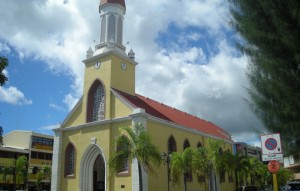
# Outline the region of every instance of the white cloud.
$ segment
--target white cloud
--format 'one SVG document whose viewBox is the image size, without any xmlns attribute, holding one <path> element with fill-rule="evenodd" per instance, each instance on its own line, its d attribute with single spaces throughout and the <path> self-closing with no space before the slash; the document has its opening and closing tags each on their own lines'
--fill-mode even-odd
<svg viewBox="0 0 300 191">
<path fill-rule="evenodd" d="M 2 72 L 6 77 L 9 77 L 9 73 L 8 72 L 5 68 Z"/>
<path fill-rule="evenodd" d="M 136 87 L 137 92 L 213 122 L 229 131 L 235 136 L 244 133 L 245 137 L 255 136 L 257 129 L 262 129 L 262 125 L 249 109 L 244 100 L 248 98 L 245 88 L 249 85 L 245 73 L 248 58 L 238 55 L 225 38 L 229 29 L 227 24 L 228 6 L 224 0 L 191 0 L 185 1 L 163 0 L 143 0 L 143 9 L 141 9 L 141 0 L 127 0 L 124 28 L 124 42 L 130 41 L 136 54 L 136 60 L 140 63 L 137 67 Z M 23 58 L 31 56 L 39 60 L 45 61 L 52 71 L 65 73 L 73 79 L 72 92 L 67 92 L 64 101 L 70 111 L 82 95 L 83 74 L 84 66 L 81 62 L 85 57 L 86 51 L 93 40 L 99 41 L 99 17 L 98 8 L 99 0 L 86 1 L 76 0 L 69 1 L 63 0 L 59 1 L 55 0 L 41 1 L 29 0 L 25 1 L 12 0 L 8 1 L 1 1 L 0 10 L 0 17 L 5 19 L 0 22 L 1 34 L 0 38 L 14 47 Z M 167 47 L 160 46 L 156 41 L 161 33 L 173 33 L 167 29 L 170 23 L 184 32 L 180 38 L 168 43 L 172 45 Z M 205 41 L 206 37 L 212 39 L 215 44 L 209 44 L 209 48 L 201 46 L 190 46 L 190 41 Z M 208 36 L 184 30 L 189 27 L 193 27 L 206 31 Z M 25 99 L 23 94 L 19 92 L 25 102 L 32 102 Z M 159 89 L 160 93 L 153 91 Z M 53 109 L 57 105 L 52 105 Z M 182 42 L 185 46 L 181 47 Z"/>
<path fill-rule="evenodd" d="M 75 97 L 71 94 L 67 94 L 69 95 L 66 95 L 64 100 L 62 101 L 68 106 L 68 110 L 71 111 L 78 101 L 79 99 Z"/>
<path fill-rule="evenodd" d="M 0 101 L 15 105 L 28 105 L 32 104 L 32 100 L 25 98 L 24 94 L 19 90 L 15 87 L 11 86 L 7 88 L 1 87 L 0 88 Z"/>
<path fill-rule="evenodd" d="M 56 128 L 59 128 L 60 126 L 60 124 L 56 124 L 54 125 L 49 125 L 38 128 L 40 130 L 52 130 Z"/>
<path fill-rule="evenodd" d="M 1 43 L 0 41 L 0 53 L 2 53 L 6 54 L 10 53 L 11 49 L 9 47 L 6 43 Z"/>
<path fill-rule="evenodd" d="M 51 104 L 50 102 L 49 107 L 54 109 L 58 111 L 62 111 L 65 112 L 66 111 L 65 108 L 52 103 Z"/>
</svg>

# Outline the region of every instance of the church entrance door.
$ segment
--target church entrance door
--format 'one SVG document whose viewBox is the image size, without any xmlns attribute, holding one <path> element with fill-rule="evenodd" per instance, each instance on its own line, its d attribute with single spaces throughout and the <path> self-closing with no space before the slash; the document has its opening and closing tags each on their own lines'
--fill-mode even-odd
<svg viewBox="0 0 300 191">
<path fill-rule="evenodd" d="M 105 168 L 104 161 L 101 155 L 99 155 L 96 159 L 94 164 L 93 175 L 93 191 L 105 191 L 105 186 L 104 188 L 105 182 Z"/>
<path fill-rule="evenodd" d="M 106 170 L 107 166 L 106 163 L 105 158 L 101 149 L 99 145 L 93 144 L 91 144 L 87 149 L 83 155 L 82 162 L 81 160 L 80 187 L 80 191 L 105 191 L 106 189 Z"/>
</svg>

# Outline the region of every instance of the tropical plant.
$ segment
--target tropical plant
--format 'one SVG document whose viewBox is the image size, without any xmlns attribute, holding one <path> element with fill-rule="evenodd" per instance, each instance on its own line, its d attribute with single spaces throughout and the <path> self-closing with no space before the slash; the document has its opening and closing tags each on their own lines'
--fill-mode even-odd
<svg viewBox="0 0 300 191">
<path fill-rule="evenodd" d="M 0 128 L 0 148 L 3 144 L 3 129 L 1 125 Z"/>
<path fill-rule="evenodd" d="M 218 183 L 220 180 L 220 174 L 223 169 L 224 169 L 224 165 L 223 154 L 220 154 L 221 143 L 223 143 L 219 140 L 217 140 L 209 138 L 208 141 L 207 154 L 209 159 L 211 163 L 212 169 L 216 180 L 217 180 L 216 184 L 212 185 L 215 187 L 216 186 L 217 188 L 219 184 Z M 216 188 L 214 189 L 218 190 L 220 189 Z"/>
<path fill-rule="evenodd" d="M 207 185 L 209 189 L 210 187 L 210 181 L 209 181 L 211 170 L 212 169 L 210 161 L 207 154 L 207 149 L 204 147 L 200 147 L 195 150 L 194 151 L 192 163 L 192 167 L 193 171 L 198 177 L 203 176 L 205 177 L 205 190 L 207 190 Z"/>
<path fill-rule="evenodd" d="M 51 166 L 44 165 L 39 171 L 38 173 L 37 171 L 36 177 L 37 181 L 36 184 L 37 190 L 41 190 L 41 184 L 43 180 L 47 180 L 48 178 L 48 181 L 51 177 Z"/>
<path fill-rule="evenodd" d="M 175 183 L 180 183 L 180 177 L 183 176 L 184 184 L 184 190 L 187 191 L 187 177 L 188 173 L 190 173 L 192 169 L 193 156 L 194 152 L 192 148 L 188 147 L 182 153 L 178 152 L 174 152 L 171 154 L 171 158 L 170 169 L 172 181 Z"/>
<path fill-rule="evenodd" d="M 1 57 L 0 55 L 0 86 L 3 86 L 7 80 L 7 78 L 4 74 L 3 71 L 8 65 L 8 61 L 5 57 Z"/>
<path fill-rule="evenodd" d="M 13 168 L 12 168 L 8 166 L 3 166 L 1 171 L 3 171 L 1 173 L 3 177 L 2 176 L 4 184 L 7 184 L 8 180 L 8 176 L 9 177 L 11 178 L 13 175 Z"/>
<path fill-rule="evenodd" d="M 277 181 L 279 186 L 283 186 L 286 185 L 287 181 L 290 180 L 294 179 L 294 175 L 292 171 L 288 169 L 286 169 L 283 167 L 281 167 L 279 171 L 277 173 Z"/>
<path fill-rule="evenodd" d="M 232 25 L 236 30 L 239 36 L 238 41 L 238 46 L 243 54 L 246 54 L 249 58 L 249 63 L 247 71 L 247 75 L 250 82 L 249 93 L 250 97 L 249 104 L 253 110 L 262 121 L 267 129 L 271 132 L 280 132 L 285 152 L 296 153 L 300 151 L 300 101 L 300 64 L 300 37 L 299 33 L 300 27 L 299 17 L 300 1 L 294 0 L 287 1 L 281 0 L 228 0 L 231 4 Z"/>
<path fill-rule="evenodd" d="M 17 179 L 16 179 L 19 186 L 20 186 L 20 185 L 21 179 L 24 185 L 25 188 L 26 186 L 27 180 L 28 168 L 27 170 L 28 164 L 28 160 L 26 156 L 20 156 L 16 161 L 16 166 L 15 168 Z"/>
<path fill-rule="evenodd" d="M 240 152 L 235 153 L 237 154 L 233 154 L 229 151 L 226 151 L 224 154 L 225 160 L 226 162 L 224 163 L 225 167 L 228 172 L 233 172 L 235 176 L 236 187 L 240 186 L 239 185 L 239 174 L 245 174 L 246 170 L 247 170 L 248 162 L 247 157 L 242 155 Z"/>
<path fill-rule="evenodd" d="M 135 160 L 138 162 L 140 190 L 142 191 L 142 174 L 141 167 L 147 172 L 151 174 L 155 174 L 155 170 L 154 166 L 159 166 L 161 163 L 161 155 L 154 144 L 152 143 L 150 134 L 145 130 L 142 124 L 138 124 L 133 127 L 135 128 L 127 127 L 120 127 L 120 135 L 116 137 L 113 144 L 116 151 L 111 156 L 109 160 L 109 165 L 111 169 L 118 172 L 129 160 L 131 162 Z"/>
<path fill-rule="evenodd" d="M 251 185 L 255 185 L 260 186 L 264 183 L 264 175 L 267 170 L 267 168 L 265 164 L 264 164 L 256 158 L 254 157 L 247 157 L 248 161 L 246 169 L 247 175 L 247 182 L 250 182 Z"/>
</svg>

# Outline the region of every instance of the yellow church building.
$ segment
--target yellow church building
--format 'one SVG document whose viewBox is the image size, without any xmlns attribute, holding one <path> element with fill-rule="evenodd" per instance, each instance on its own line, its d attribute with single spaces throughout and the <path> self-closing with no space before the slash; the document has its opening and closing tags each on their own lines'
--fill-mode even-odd
<svg viewBox="0 0 300 191">
<path fill-rule="evenodd" d="M 139 177 L 137 161 L 129 162 L 125 169 L 119 173 L 112 173 L 108 166 L 109 158 L 115 150 L 113 140 L 120 132 L 118 127 L 127 126 L 133 126 L 138 123 L 142 123 L 147 132 L 151 133 L 152 141 L 162 153 L 170 153 L 176 151 L 182 151 L 187 147 L 196 148 L 200 146 L 207 146 L 209 138 L 222 140 L 222 149 L 232 151 L 233 142 L 229 133 L 212 123 L 135 93 L 135 69 L 138 64 L 135 60 L 135 53 L 131 50 L 126 55 L 126 47 L 122 44 L 123 30 L 123 22 L 126 9 L 125 0 L 101 0 L 99 8 L 100 18 L 100 43 L 95 47 L 95 52 L 90 48 L 87 52 L 86 58 L 83 62 L 85 66 L 83 95 L 59 128 L 55 129 L 51 185 L 51 191 L 139 191 Z M 156 175 L 147 174 L 144 170 L 142 174 L 143 191 L 167 191 L 169 186 L 171 191 L 183 191 L 183 184 L 175 185 L 168 181 L 168 171 L 166 166 L 162 165 L 156 169 Z M 227 174 L 215 183 L 215 190 L 226 191 L 234 190 L 235 185 L 233 177 Z M 193 173 L 187 182 L 189 191 L 205 191 L 205 183 Z"/>
</svg>

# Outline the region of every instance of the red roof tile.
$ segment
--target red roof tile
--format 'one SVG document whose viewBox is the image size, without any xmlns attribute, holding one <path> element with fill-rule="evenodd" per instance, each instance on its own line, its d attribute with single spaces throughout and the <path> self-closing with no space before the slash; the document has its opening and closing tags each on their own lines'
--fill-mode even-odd
<svg viewBox="0 0 300 191">
<path fill-rule="evenodd" d="M 216 125 L 208 121 L 204 120 L 192 115 L 186 113 L 153 100 L 138 94 L 135 94 L 135 96 L 131 95 L 115 89 L 112 89 L 116 92 L 126 100 L 131 105 L 135 108 L 140 108 L 144 109 L 146 113 L 150 115 L 164 120 L 169 121 L 182 126 L 195 130 L 202 132 L 206 134 L 218 137 L 227 140 L 231 140 L 229 133 L 222 129 Z"/>
</svg>

